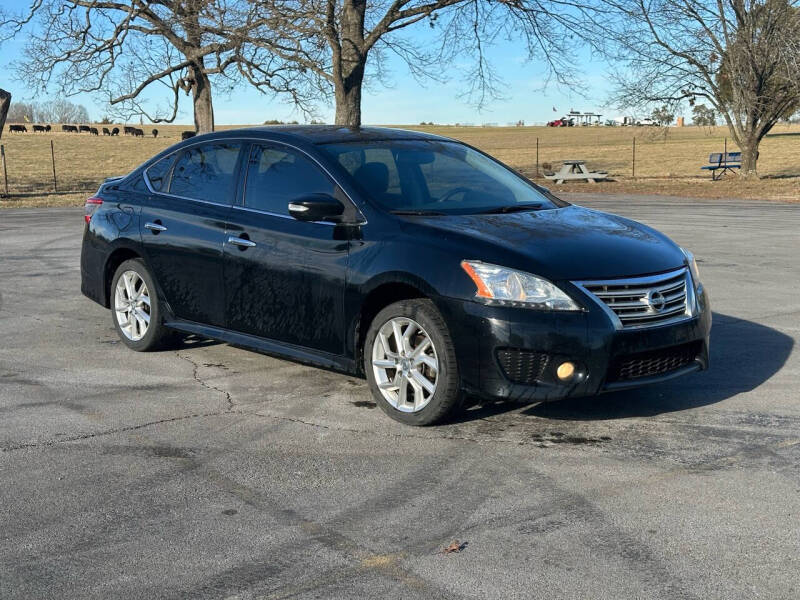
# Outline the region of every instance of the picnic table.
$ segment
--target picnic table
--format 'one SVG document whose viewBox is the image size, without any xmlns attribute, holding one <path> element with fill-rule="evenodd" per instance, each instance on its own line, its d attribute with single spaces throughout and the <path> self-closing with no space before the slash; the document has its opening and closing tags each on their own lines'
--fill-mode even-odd
<svg viewBox="0 0 800 600">
<path fill-rule="evenodd" d="M 584 180 L 593 183 L 599 180 L 603 180 L 607 179 L 608 173 L 604 171 L 589 171 L 586 167 L 584 160 L 563 160 L 561 169 L 558 172 L 551 175 L 545 175 L 546 179 L 554 180 L 556 184 L 561 184 L 566 180 L 572 181 L 577 180 Z"/>
</svg>

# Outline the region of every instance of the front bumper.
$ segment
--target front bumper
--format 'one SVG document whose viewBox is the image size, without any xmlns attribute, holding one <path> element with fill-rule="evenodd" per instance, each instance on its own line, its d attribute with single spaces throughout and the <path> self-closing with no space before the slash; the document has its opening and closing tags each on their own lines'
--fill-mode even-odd
<svg viewBox="0 0 800 600">
<path fill-rule="evenodd" d="M 671 324 L 642 329 L 618 330 L 603 311 L 593 307 L 584 312 L 549 312 L 487 305 L 469 300 L 440 300 L 440 307 L 450 325 L 463 388 L 469 393 L 488 398 L 522 401 L 540 401 L 592 395 L 664 381 L 695 371 L 707 369 L 709 365 L 709 337 L 711 326 L 711 311 L 707 296 L 703 294 L 701 308 L 693 318 Z M 521 370 L 535 376 L 519 378 L 509 375 L 509 354 L 519 361 L 536 357 L 535 369 Z M 556 377 L 557 365 L 569 360 L 577 365 L 576 375 L 566 383 Z"/>
</svg>

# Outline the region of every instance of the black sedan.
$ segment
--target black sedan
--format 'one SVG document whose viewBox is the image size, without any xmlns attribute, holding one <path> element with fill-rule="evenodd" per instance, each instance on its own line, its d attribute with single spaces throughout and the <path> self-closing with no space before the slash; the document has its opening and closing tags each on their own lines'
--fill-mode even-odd
<svg viewBox="0 0 800 600">
<path fill-rule="evenodd" d="M 365 376 L 380 407 L 393 418 L 416 426 L 440 421 L 459 407 L 465 395 L 533 401 L 588 395 L 660 381 L 707 368 L 711 310 L 692 255 L 659 232 L 627 219 L 568 204 L 472 146 L 438 136 L 393 129 L 298 126 L 232 130 L 194 137 L 164 151 L 126 176 L 108 179 L 86 203 L 86 223 L 81 260 L 83 294 L 109 308 L 121 340 L 133 350 L 146 351 L 167 345 L 175 332 L 195 334 L 322 367 Z"/>
</svg>

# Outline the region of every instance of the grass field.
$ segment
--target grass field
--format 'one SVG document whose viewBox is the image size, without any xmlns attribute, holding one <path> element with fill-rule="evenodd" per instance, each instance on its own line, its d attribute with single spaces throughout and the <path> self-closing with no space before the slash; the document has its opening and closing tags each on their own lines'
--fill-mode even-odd
<svg viewBox="0 0 800 600">
<path fill-rule="evenodd" d="M 507 128 L 432 126 L 428 127 L 404 126 L 462 140 L 484 150 L 533 178 L 536 174 L 536 143 L 539 139 L 539 164 L 549 163 L 556 170 L 563 159 L 584 159 L 591 169 L 608 171 L 613 180 L 596 184 L 575 183 L 559 186 L 549 185 L 555 190 L 619 193 L 649 193 L 706 198 L 733 197 L 797 202 L 800 198 L 800 126 L 778 126 L 761 144 L 759 166 L 762 180 L 745 182 L 734 176 L 712 183 L 709 173 L 699 169 L 710 153 L 722 151 L 727 129 L 722 127 L 711 129 L 694 127 L 670 128 L 665 138 L 657 137 L 658 131 L 652 128 L 607 127 L 559 128 L 533 127 Z M 159 126 L 159 138 L 96 137 L 85 134 L 11 134 L 5 131 L 0 141 L 6 150 L 10 199 L 0 200 L 0 207 L 19 206 L 80 205 L 104 177 L 124 174 L 160 150 L 179 141 L 184 126 Z M 58 193 L 54 193 L 50 148 L 51 139 L 54 143 Z M 632 177 L 632 144 L 636 137 L 636 178 Z M 737 148 L 728 140 L 729 152 Z"/>
</svg>

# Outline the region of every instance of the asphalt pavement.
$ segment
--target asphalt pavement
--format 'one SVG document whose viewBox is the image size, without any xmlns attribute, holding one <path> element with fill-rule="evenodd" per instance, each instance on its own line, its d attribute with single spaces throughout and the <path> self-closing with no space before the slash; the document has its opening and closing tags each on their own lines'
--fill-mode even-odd
<svg viewBox="0 0 800 600">
<path fill-rule="evenodd" d="M 695 252 L 714 310 L 711 370 L 650 388 L 547 404 L 475 406 L 449 425 L 420 429 L 399 425 L 376 409 L 364 380 L 303 366 L 206 340 L 190 339 L 174 350 L 135 354 L 117 340 L 109 312 L 79 294 L 79 261 L 82 209 L 0 210 L 0 598 L 355 598 L 796 599 L 800 591 L 800 204 L 643 197 L 574 195 L 572 201 L 635 218 L 660 229 Z M 455 541 L 459 552 L 442 552 Z"/>
</svg>

